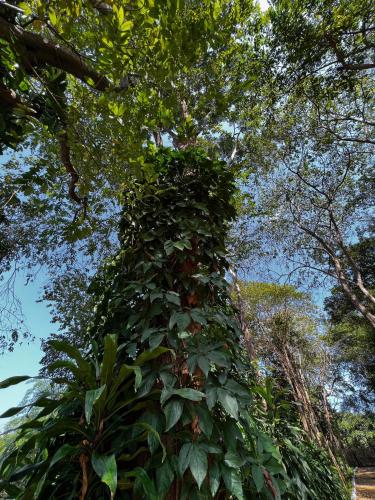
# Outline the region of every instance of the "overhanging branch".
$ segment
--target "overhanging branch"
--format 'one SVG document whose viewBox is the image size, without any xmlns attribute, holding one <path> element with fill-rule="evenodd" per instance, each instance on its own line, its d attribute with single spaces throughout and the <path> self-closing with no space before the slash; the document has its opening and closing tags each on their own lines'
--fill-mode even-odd
<svg viewBox="0 0 375 500">
<path fill-rule="evenodd" d="M 13 45 L 21 57 L 26 70 L 30 71 L 35 67 L 47 64 L 51 66 L 62 70 L 86 83 L 93 82 L 93 87 L 102 92 L 111 86 L 111 82 L 103 75 L 102 75 L 89 66 L 79 55 L 60 45 L 56 44 L 50 40 L 38 34 L 25 30 L 21 27 L 8 22 L 4 18 L 0 17 L 0 37 Z"/>
</svg>

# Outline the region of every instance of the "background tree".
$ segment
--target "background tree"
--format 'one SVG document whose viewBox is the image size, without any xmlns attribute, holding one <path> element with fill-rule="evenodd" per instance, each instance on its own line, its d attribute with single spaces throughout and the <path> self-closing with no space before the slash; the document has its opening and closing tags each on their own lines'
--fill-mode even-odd
<svg viewBox="0 0 375 500">
<path fill-rule="evenodd" d="M 374 347 L 374 337 L 372 328 L 361 317 L 341 289 L 336 287 L 331 290 L 331 295 L 325 299 L 325 308 L 332 323 L 327 335 L 327 340 L 332 346 L 335 353 L 335 361 L 345 375 L 349 384 L 356 388 L 355 392 L 348 390 L 346 402 L 349 407 L 371 406 L 374 401 L 374 368 L 375 364 Z M 370 290 L 374 290 L 374 238 L 364 238 L 357 244 L 351 246 L 349 250 L 369 286 Z M 374 309 L 369 302 L 368 307 Z"/>
<path fill-rule="evenodd" d="M 242 282 L 240 286 L 245 308 L 245 315 L 253 341 L 254 346 L 260 365 L 266 373 L 270 371 L 278 382 L 290 388 L 295 403 L 304 429 L 311 439 L 321 443 L 326 439 L 330 446 L 338 448 L 339 444 L 333 428 L 333 421 L 329 398 L 332 394 L 332 386 L 338 381 L 334 380 L 328 349 L 319 333 L 318 321 L 315 309 L 309 297 L 291 286 L 257 282 Z"/>
</svg>

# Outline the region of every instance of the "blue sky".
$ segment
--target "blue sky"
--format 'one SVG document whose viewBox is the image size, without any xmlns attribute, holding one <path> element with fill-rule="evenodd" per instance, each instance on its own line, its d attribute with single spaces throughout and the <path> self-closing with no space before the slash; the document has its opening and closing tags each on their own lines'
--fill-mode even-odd
<svg viewBox="0 0 375 500">
<path fill-rule="evenodd" d="M 12 353 L 7 352 L 0 356 L 0 380 L 17 375 L 28 375 L 33 376 L 38 374 L 39 367 L 39 362 L 42 356 L 42 352 L 40 348 L 40 340 L 47 337 L 49 333 L 57 330 L 56 324 L 50 324 L 50 314 L 48 309 L 46 303 L 37 303 L 36 301 L 40 296 L 41 287 L 46 277 L 41 271 L 34 282 L 25 285 L 26 279 L 24 274 L 20 273 L 16 279 L 15 286 L 15 292 L 21 302 L 26 324 L 30 332 L 36 338 L 33 342 L 16 345 Z M 26 390 L 30 388 L 30 383 L 23 383 L 0 391 L 0 415 L 10 407 L 18 405 L 24 397 Z M 0 430 L 5 424 L 7 419 L 0 419 Z"/>
</svg>

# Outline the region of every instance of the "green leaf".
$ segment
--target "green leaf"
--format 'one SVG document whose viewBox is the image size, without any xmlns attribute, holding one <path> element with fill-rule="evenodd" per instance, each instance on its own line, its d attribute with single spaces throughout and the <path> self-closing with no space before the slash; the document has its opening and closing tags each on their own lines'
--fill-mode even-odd
<svg viewBox="0 0 375 500">
<path fill-rule="evenodd" d="M 181 478 L 188 467 L 190 462 L 190 456 L 193 448 L 193 444 L 191 443 L 185 443 L 181 448 L 179 455 L 178 464 L 179 471 L 181 476 Z"/>
<path fill-rule="evenodd" d="M 77 365 L 87 376 L 91 375 L 92 368 L 90 363 L 84 359 L 79 350 L 75 347 L 65 341 L 52 340 L 47 343 L 52 347 L 52 348 L 59 352 L 63 352 L 76 361 Z"/>
<path fill-rule="evenodd" d="M 119 26 L 119 29 L 123 32 L 124 32 L 128 31 L 132 29 L 134 24 L 133 21 L 129 20 L 124 22 Z"/>
<path fill-rule="evenodd" d="M 183 410 L 183 405 L 184 407 L 183 401 L 176 399 L 175 399 L 170 402 L 164 407 L 164 411 L 166 419 L 166 427 L 165 431 L 169 431 L 179 420 L 182 414 Z"/>
<path fill-rule="evenodd" d="M 153 436 L 160 445 L 163 451 L 162 462 L 165 460 L 166 456 L 166 450 L 164 445 L 162 441 L 161 440 L 159 433 L 155 430 L 155 428 L 150 425 L 146 422 L 137 422 L 132 425 L 141 427 L 146 430 L 147 430 L 147 432 Z"/>
<path fill-rule="evenodd" d="M 160 346 L 155 349 L 156 350 L 150 351 L 145 351 L 137 357 L 135 361 L 135 365 L 141 366 L 146 363 L 146 362 L 156 358 L 167 352 L 173 353 L 173 351 L 172 350 L 165 347 Z"/>
<path fill-rule="evenodd" d="M 163 297 L 163 293 L 157 290 L 150 293 L 150 302 L 154 302 L 153 301 L 159 298 L 162 299 Z M 158 329 L 148 329 L 150 330 L 154 330 L 156 331 Z"/>
<path fill-rule="evenodd" d="M 262 490 L 264 483 L 264 476 L 261 467 L 258 465 L 254 464 L 251 469 L 252 471 L 252 477 L 253 479 L 258 493 Z"/>
<path fill-rule="evenodd" d="M 186 248 L 191 250 L 192 248 L 191 242 L 188 240 L 179 240 L 181 241 L 174 242 L 173 245 L 176 248 L 182 251 Z"/>
<path fill-rule="evenodd" d="M 35 377 L 25 376 L 15 376 L 8 378 L 0 382 L 0 389 L 2 389 L 18 384 L 22 382 L 30 379 Z"/>
<path fill-rule="evenodd" d="M 114 454 L 110 455 L 102 455 L 95 451 L 94 451 L 91 458 L 92 465 L 94 470 L 100 478 L 102 482 L 106 484 L 109 488 L 111 493 L 111 497 L 113 500 L 117 487 L 117 466 L 115 456 Z"/>
<path fill-rule="evenodd" d="M 245 500 L 243 494 L 241 474 L 236 469 L 230 468 L 222 464 L 221 469 L 222 476 L 224 480 L 225 485 L 228 491 L 234 495 L 238 500 Z"/>
<path fill-rule="evenodd" d="M 210 413 L 207 408 L 200 406 L 196 405 L 195 411 L 197 414 L 199 418 L 199 425 L 204 434 L 209 438 L 211 436 L 213 428 L 213 420 Z"/>
<path fill-rule="evenodd" d="M 147 473 L 143 468 L 137 467 L 132 471 L 126 474 L 125 477 L 136 477 L 142 486 L 148 500 L 162 500 L 160 496 L 157 494 L 155 486 L 153 482 L 150 478 Z"/>
<path fill-rule="evenodd" d="M 190 453 L 189 466 L 192 474 L 198 485 L 199 490 L 207 474 L 208 464 L 207 456 L 205 452 L 198 444 L 194 444 L 192 449 Z"/>
<path fill-rule="evenodd" d="M 226 391 L 223 389 L 219 388 L 217 391 L 218 399 L 220 403 L 221 403 L 223 407 L 231 416 L 237 420 L 238 418 L 238 405 L 237 400 Z"/>
<path fill-rule="evenodd" d="M 207 324 L 207 320 L 204 314 L 201 309 L 196 308 L 192 308 L 190 314 L 191 314 L 191 318 L 196 322 L 202 325 L 206 325 Z"/>
<path fill-rule="evenodd" d="M 15 415 L 21 411 L 29 405 L 25 405 L 27 406 L 13 407 L 12 407 L 4 412 L 4 413 L 0 415 L 0 418 L 6 418 L 11 417 Z"/>
<path fill-rule="evenodd" d="M 234 380 L 229 378 L 225 384 L 225 388 L 241 397 L 248 398 L 249 398 L 250 393 L 249 389 L 243 386 Z"/>
<path fill-rule="evenodd" d="M 211 411 L 216 403 L 217 399 L 217 388 L 212 386 L 208 386 L 206 390 L 207 404 L 208 409 Z"/>
<path fill-rule="evenodd" d="M 210 365 L 209 362 L 205 356 L 199 356 L 197 361 L 198 363 L 199 368 L 202 370 L 206 377 L 207 377 L 209 370 Z"/>
<path fill-rule="evenodd" d="M 52 25 L 55 26 L 56 26 L 58 21 L 57 18 L 56 12 L 54 10 L 50 9 L 48 13 L 49 19 Z"/>
<path fill-rule="evenodd" d="M 219 351 L 212 351 L 207 354 L 207 355 L 211 362 L 223 367 L 230 368 L 231 363 L 229 358 L 227 354 L 223 352 Z"/>
<path fill-rule="evenodd" d="M 166 297 L 167 301 L 179 306 L 181 305 L 181 302 L 179 294 L 175 292 L 170 291 L 165 294 L 165 299 Z"/>
<path fill-rule="evenodd" d="M 215 497 L 220 485 L 220 472 L 218 464 L 214 461 L 210 466 L 210 470 L 209 474 L 210 478 L 210 489 L 212 497 Z"/>
<path fill-rule="evenodd" d="M 101 385 L 107 385 L 112 377 L 113 371 L 115 366 L 117 353 L 117 336 L 113 334 L 105 335 L 104 342 L 104 350 L 103 359 L 101 367 Z"/>
<path fill-rule="evenodd" d="M 185 331 L 188 326 L 190 325 L 191 321 L 190 314 L 186 312 L 176 311 L 174 311 L 171 316 L 170 318 L 169 325 L 169 329 L 172 329 L 177 323 L 178 330 L 181 331 Z"/>
<path fill-rule="evenodd" d="M 166 460 L 160 468 L 156 469 L 156 477 L 158 489 L 158 493 L 164 498 L 165 495 L 169 489 L 174 479 L 175 474 L 169 460 Z"/>
<path fill-rule="evenodd" d="M 174 251 L 174 246 L 173 241 L 169 240 L 167 240 L 164 244 L 164 249 L 166 253 L 167 256 L 171 255 Z"/>
<path fill-rule="evenodd" d="M 176 389 L 172 391 L 171 395 L 175 395 L 185 399 L 187 399 L 191 401 L 201 401 L 205 396 L 205 394 L 200 391 L 194 389 L 188 388 L 183 388 L 179 389 Z"/>
<path fill-rule="evenodd" d="M 162 333 L 155 334 L 150 337 L 149 342 L 150 349 L 153 351 L 155 349 L 160 345 L 163 340 L 165 336 L 165 332 L 160 332 Z"/>
<path fill-rule="evenodd" d="M 247 460 L 242 459 L 238 453 L 234 451 L 228 451 L 225 455 L 224 460 L 225 464 L 233 468 L 239 468 L 243 466 L 246 461 Z"/>
<path fill-rule="evenodd" d="M 103 393 L 103 392 L 106 388 L 106 387 L 105 383 L 104 385 L 97 389 L 86 391 L 85 400 L 85 415 L 87 423 L 90 424 L 91 417 L 93 409 L 93 407 L 95 403 L 100 397 Z"/>
<path fill-rule="evenodd" d="M 121 367 L 117 375 L 114 379 L 110 387 L 110 396 L 113 396 L 117 391 L 123 382 L 128 379 L 131 375 L 135 374 L 135 384 L 134 386 L 136 391 L 142 383 L 142 375 L 141 368 L 137 366 L 125 365 L 124 363 Z"/>
<path fill-rule="evenodd" d="M 51 467 L 61 460 L 67 456 L 76 454 L 78 452 L 77 447 L 69 445 L 70 444 L 64 444 L 56 451 L 52 458 L 50 462 L 49 467 Z"/>
</svg>

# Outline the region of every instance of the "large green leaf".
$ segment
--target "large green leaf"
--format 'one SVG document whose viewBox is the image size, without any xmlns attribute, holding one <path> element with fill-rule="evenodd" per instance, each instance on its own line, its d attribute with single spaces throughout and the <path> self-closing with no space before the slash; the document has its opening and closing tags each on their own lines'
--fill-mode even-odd
<svg viewBox="0 0 375 500">
<path fill-rule="evenodd" d="M 217 391 L 218 399 L 220 403 L 221 403 L 223 407 L 233 418 L 238 419 L 238 403 L 236 398 L 229 394 L 226 390 L 219 388 Z"/>
<path fill-rule="evenodd" d="M 18 384 L 22 382 L 36 377 L 24 376 L 14 376 L 9 378 L 8 378 L 0 382 L 0 389 L 2 389 Z"/>
<path fill-rule="evenodd" d="M 179 389 L 175 389 L 172 391 L 172 395 L 175 395 L 188 400 L 197 402 L 203 400 L 201 399 L 205 398 L 205 394 L 202 392 L 195 389 L 189 388 L 183 388 Z"/>
<path fill-rule="evenodd" d="M 115 366 L 117 351 L 117 336 L 113 334 L 109 335 L 106 335 L 104 339 L 104 350 L 103 359 L 101 367 L 101 385 L 107 385 L 112 377 L 113 371 Z"/>
<path fill-rule="evenodd" d="M 175 292 L 170 291 L 165 294 L 165 297 L 167 301 L 179 306 L 181 305 L 181 302 L 179 294 Z"/>
<path fill-rule="evenodd" d="M 91 371 L 91 364 L 85 360 L 78 349 L 72 345 L 65 341 L 55 340 L 52 340 L 47 343 L 56 350 L 62 352 L 66 354 L 77 362 L 78 367 L 83 371 L 90 375 Z"/>
<path fill-rule="evenodd" d="M 161 467 L 156 470 L 156 478 L 157 482 L 158 492 L 162 497 L 166 494 L 170 487 L 173 481 L 175 476 L 174 471 L 168 459 L 164 461 Z"/>
<path fill-rule="evenodd" d="M 220 485 L 220 470 L 218 464 L 214 461 L 210 466 L 209 477 L 210 475 L 210 489 L 212 497 L 215 497 Z"/>
<path fill-rule="evenodd" d="M 246 461 L 240 456 L 238 452 L 234 451 L 228 451 L 225 455 L 224 460 L 226 465 L 233 468 L 239 468 L 243 466 Z"/>
<path fill-rule="evenodd" d="M 262 469 L 259 465 L 254 464 L 251 469 L 252 473 L 252 477 L 253 479 L 258 493 L 262 490 L 264 483 L 264 478 L 263 474 Z"/>
<path fill-rule="evenodd" d="M 229 358 L 227 354 L 221 351 L 215 350 L 217 351 L 212 351 L 208 353 L 208 357 L 210 361 L 218 365 L 223 367 L 230 368 L 231 363 Z"/>
<path fill-rule="evenodd" d="M 179 472 L 182 477 L 184 473 L 188 467 L 190 462 L 190 459 L 193 448 L 193 443 L 185 443 L 181 448 L 179 455 L 178 462 Z"/>
<path fill-rule="evenodd" d="M 145 422 L 137 422 L 132 425 L 141 427 L 144 429 L 156 439 L 159 443 L 162 449 L 163 453 L 162 458 L 162 462 L 165 460 L 166 456 L 166 449 L 160 437 L 160 435 L 152 426 Z"/>
<path fill-rule="evenodd" d="M 90 424 L 93 408 L 94 405 L 98 400 L 106 389 L 106 385 L 105 384 L 100 387 L 100 388 L 87 391 L 86 390 L 85 399 L 85 415 L 87 423 Z"/>
<path fill-rule="evenodd" d="M 6 418 L 11 417 L 17 414 L 29 406 L 27 404 L 26 406 L 14 407 L 12 407 L 7 410 L 2 414 L 1 413 L 0 418 Z"/>
<path fill-rule="evenodd" d="M 198 444 L 194 443 L 190 455 L 189 464 L 190 470 L 192 474 L 198 485 L 199 490 L 207 474 L 208 464 L 207 456 L 205 451 Z"/>
<path fill-rule="evenodd" d="M 207 407 L 201 405 L 197 405 L 195 409 L 195 411 L 199 418 L 199 426 L 204 434 L 209 438 L 210 438 L 212 433 L 213 427 L 213 419 L 211 414 Z"/>
<path fill-rule="evenodd" d="M 53 373 L 53 372 L 62 368 L 67 369 L 71 371 L 76 381 L 86 384 L 87 380 L 85 372 L 82 372 L 75 363 L 70 361 L 64 360 L 58 360 L 54 362 L 50 364 L 49 364 L 47 368 L 49 372 Z"/>
<path fill-rule="evenodd" d="M 115 498 L 114 497 L 117 487 L 117 468 L 116 459 L 114 454 L 108 455 L 102 455 L 95 451 L 94 451 L 92 455 L 91 460 L 93 468 L 103 483 L 104 483 L 109 487 L 111 494 L 111 498 Z"/>
<path fill-rule="evenodd" d="M 70 456 L 75 454 L 78 450 L 76 446 L 72 446 L 68 444 L 64 444 L 56 451 L 51 460 L 49 464 L 49 467 L 51 467 L 61 460 L 67 456 Z"/>
<path fill-rule="evenodd" d="M 193 308 L 190 313 L 191 315 L 192 320 L 202 325 L 206 325 L 207 324 L 207 320 L 205 315 L 203 311 L 202 310 L 197 308 Z"/>
<path fill-rule="evenodd" d="M 147 473 L 143 468 L 137 467 L 132 471 L 126 474 L 126 477 L 136 477 L 142 486 L 144 491 L 146 495 L 147 500 L 162 500 L 163 497 L 157 494 L 156 488 L 153 482 L 150 478 Z"/>
<path fill-rule="evenodd" d="M 146 351 L 139 355 L 135 361 L 135 365 L 141 366 L 146 363 L 146 362 L 157 358 L 163 354 L 167 352 L 173 353 L 174 352 L 170 349 L 163 347 L 159 346 L 161 347 L 158 347 L 152 351 Z"/>
<path fill-rule="evenodd" d="M 229 492 L 233 494 L 238 500 L 244 500 L 245 498 L 243 494 L 242 482 L 241 473 L 236 469 L 230 468 L 222 464 L 221 469 L 222 476 L 224 480 L 225 485 Z"/>
<path fill-rule="evenodd" d="M 189 313 L 187 312 L 178 311 L 174 311 L 171 316 L 170 318 L 169 325 L 169 329 L 172 329 L 176 324 L 177 326 L 179 331 L 185 331 L 190 324 L 191 322 L 191 318 Z"/>
<path fill-rule="evenodd" d="M 169 431 L 179 420 L 182 414 L 184 405 L 182 400 L 174 399 L 168 403 L 164 408 L 164 412 L 166 419 L 166 427 L 165 432 Z"/>
</svg>

